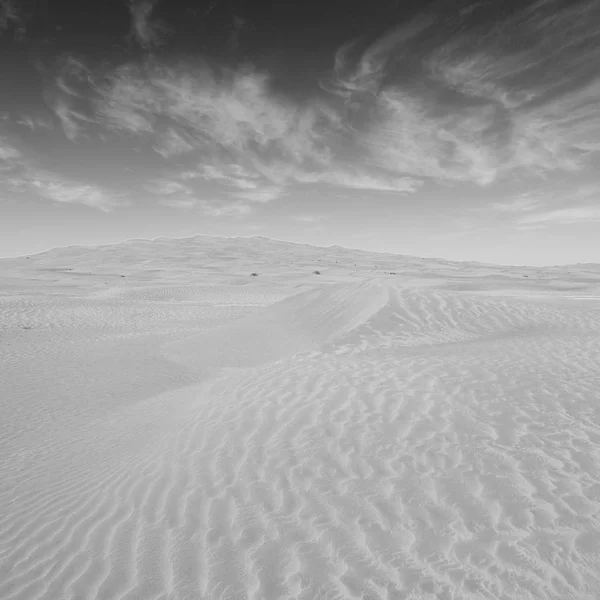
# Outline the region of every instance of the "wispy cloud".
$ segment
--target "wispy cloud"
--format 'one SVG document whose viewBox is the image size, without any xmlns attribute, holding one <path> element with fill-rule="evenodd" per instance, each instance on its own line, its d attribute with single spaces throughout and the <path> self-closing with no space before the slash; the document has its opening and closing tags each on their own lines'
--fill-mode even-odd
<svg viewBox="0 0 600 600">
<path fill-rule="evenodd" d="M 48 106 L 57 118 L 66 137 L 71 141 L 75 141 L 86 126 L 97 121 L 88 109 L 88 115 L 83 110 L 88 108 L 90 91 L 93 87 L 93 74 L 82 60 L 71 55 L 63 55 L 59 59 L 52 75 L 52 83 L 48 85 L 44 93 L 44 97 Z M 37 67 L 47 79 L 50 70 L 38 61 Z"/>
<path fill-rule="evenodd" d="M 206 195 L 195 189 L 192 184 L 199 178 L 190 176 L 191 171 L 184 171 L 172 178 L 159 178 L 148 182 L 143 188 L 157 198 L 157 204 L 172 208 L 185 210 L 196 209 L 208 216 L 220 217 L 229 216 L 242 216 L 250 213 L 252 209 L 245 203 L 238 200 L 229 201 L 225 198 L 206 199 Z M 250 198 L 245 198 L 242 194 L 236 195 L 240 200 L 246 199 L 255 202 L 264 202 L 270 199 Z M 189 182 L 182 184 L 182 180 Z"/>
<path fill-rule="evenodd" d="M 75 204 L 81 204 L 105 212 L 109 212 L 116 208 L 128 205 L 129 202 L 124 194 L 107 190 L 96 185 L 73 181 L 55 174 L 41 170 L 26 169 L 22 175 L 8 179 L 7 182 L 14 191 L 28 192 L 40 198 L 60 203 Z"/>
<path fill-rule="evenodd" d="M 242 202 L 224 202 L 216 200 L 210 201 L 199 199 L 197 196 L 191 195 L 172 194 L 159 198 L 158 203 L 163 206 L 180 210 L 195 210 L 199 211 L 205 216 L 218 218 L 227 217 L 240 217 L 245 216 L 251 213 L 252 209 L 249 205 Z"/>
<path fill-rule="evenodd" d="M 423 185 L 423 181 L 410 177 L 396 177 L 382 174 L 370 173 L 359 170 L 351 171 L 340 167 L 339 169 L 317 173 L 296 174 L 296 178 L 300 181 L 326 183 L 338 186 L 355 189 L 402 193 L 414 193 Z"/>
<path fill-rule="evenodd" d="M 84 121 L 91 122 L 91 120 L 82 113 L 74 109 L 66 102 L 62 99 L 57 99 L 54 105 L 54 111 L 60 122 L 66 137 L 73 142 L 79 137 L 81 130 L 81 122 Z"/>
<path fill-rule="evenodd" d="M 6 136 L 0 136 L 0 184 L 14 193 L 26 193 L 28 196 L 65 204 L 79 204 L 88 206 L 104 212 L 108 212 L 116 208 L 128 205 L 129 201 L 126 194 L 106 187 L 64 176 L 42 167 L 38 161 L 33 160 L 20 149 L 16 148 Z"/>
<path fill-rule="evenodd" d="M 80 59 L 62 59 L 49 102 L 68 139 L 75 140 L 86 131 L 99 129 L 103 135 L 121 134 L 142 139 L 169 164 L 198 159 L 205 166 L 187 169 L 187 178 L 209 181 L 213 192 L 218 188 L 225 198 L 267 203 L 283 196 L 291 187 L 311 184 L 330 185 L 350 189 L 409 194 L 417 192 L 425 181 L 488 186 L 510 176 L 548 175 L 558 171 L 575 172 L 584 169 L 600 149 L 600 79 L 592 67 L 600 59 L 597 3 L 585 0 L 573 8 L 551 6 L 550 0 L 543 0 L 506 16 L 490 2 L 482 10 L 497 11 L 497 19 L 479 19 L 479 9 L 422 14 L 370 41 L 365 37 L 350 40 L 337 51 L 330 79 L 321 86 L 331 93 L 300 100 L 277 86 L 269 75 L 251 66 L 226 68 L 191 59 L 161 61 L 152 55 L 139 64 L 129 63 L 94 74 Z M 129 1 L 135 38 L 147 48 L 159 42 L 154 0 Z M 517 50 L 508 36 L 515 32 L 524 40 Z M 245 26 L 241 18 L 236 21 L 238 29 Z"/>
<path fill-rule="evenodd" d="M 541 225 L 560 225 L 581 223 L 593 221 L 600 222 L 600 206 L 575 206 L 543 212 L 533 214 L 529 214 L 520 218 L 518 222 L 520 226 Z"/>
<path fill-rule="evenodd" d="M 96 113 L 112 130 L 151 136 L 154 140 L 152 148 L 166 158 L 179 154 L 195 152 L 204 157 L 206 164 L 198 170 L 198 176 L 238 190 L 237 197 L 256 202 L 271 201 L 282 194 L 279 183 L 255 168 L 256 164 L 279 162 L 308 170 L 328 168 L 332 160 L 329 138 L 339 126 L 338 116 L 326 105 L 316 101 L 302 106 L 274 92 L 267 75 L 248 68 L 235 71 L 226 69 L 218 73 L 206 64 L 170 67 L 153 64 L 144 72 L 131 66 L 118 69 L 109 79 L 109 84 L 97 88 Z"/>
<path fill-rule="evenodd" d="M 41 117 L 33 117 L 29 115 L 22 115 L 15 120 L 15 124 L 27 127 L 30 131 L 43 130 L 52 130 L 53 127 L 52 123 L 49 119 Z"/>
<path fill-rule="evenodd" d="M 225 204 L 221 203 L 216 203 L 211 206 L 204 209 L 204 212 L 213 217 L 241 217 L 249 215 L 252 211 L 252 207 L 245 203 L 241 202 L 234 202 Z"/>
<path fill-rule="evenodd" d="M 323 219 L 321 216 L 306 214 L 298 214 L 292 216 L 292 220 L 302 224 L 311 225 L 319 222 Z"/>
<path fill-rule="evenodd" d="M 136 41 L 145 49 L 160 45 L 164 42 L 166 37 L 171 31 L 164 23 L 153 17 L 153 12 L 158 0 L 129 0 L 129 9 L 131 14 L 132 22 L 131 34 Z"/>
<path fill-rule="evenodd" d="M 16 148 L 6 139 L 0 136 L 0 164 L 5 163 L 11 164 L 22 156 L 21 151 Z"/>
<path fill-rule="evenodd" d="M 370 171 L 358 167 L 351 169 L 346 165 L 334 161 L 328 168 L 319 170 L 309 170 L 299 166 L 279 161 L 273 161 L 269 163 L 254 161 L 254 167 L 266 180 L 281 187 L 295 183 L 306 184 L 326 184 L 353 189 L 405 193 L 412 193 L 418 190 L 423 184 L 422 180 L 411 177 L 402 177 L 394 175 L 390 175 L 374 169 Z"/>
<path fill-rule="evenodd" d="M 249 69 L 238 71 L 224 71 L 218 81 L 212 69 L 204 66 L 190 69 L 162 69 L 152 74 L 148 83 L 147 94 L 159 101 L 162 114 L 194 133 L 198 146 L 213 149 L 221 149 L 238 154 L 246 153 L 259 154 L 277 153 L 293 161 L 301 163 L 306 161 L 326 164 L 330 158 L 330 151 L 324 139 L 327 131 L 326 115 L 316 105 L 302 109 L 293 103 L 277 96 L 269 88 L 268 76 Z"/>
<path fill-rule="evenodd" d="M 284 194 L 284 189 L 273 186 L 271 187 L 263 187 L 262 189 L 240 192 L 234 194 L 236 197 L 253 202 L 262 203 L 266 203 L 280 198 Z"/>
<path fill-rule="evenodd" d="M 537 194 L 527 193 L 522 193 L 508 200 L 499 202 L 492 202 L 489 207 L 493 210 L 505 213 L 521 213 L 534 210 L 543 207 L 544 204 Z M 487 204 L 482 210 L 488 210 Z"/>
<path fill-rule="evenodd" d="M 280 198 L 284 193 L 284 186 L 280 185 L 272 185 L 271 181 L 262 177 L 258 174 L 250 171 L 238 164 L 223 164 L 219 165 L 211 164 L 206 164 L 198 166 L 197 176 L 210 181 L 217 181 L 226 186 L 226 192 L 235 197 L 253 202 L 265 203 Z M 190 178 L 190 173 L 186 172 L 185 177 Z M 231 188 L 241 191 L 233 191 Z"/>
<path fill-rule="evenodd" d="M 153 147 L 156 152 L 165 158 L 169 158 L 175 156 L 191 152 L 195 149 L 195 147 L 192 141 L 188 141 L 185 136 L 177 132 L 174 128 L 169 128 L 164 135 L 159 136 Z"/>
<path fill-rule="evenodd" d="M 181 209 L 191 209 L 196 207 L 200 203 L 196 198 L 192 196 L 182 195 L 169 195 L 159 199 L 158 203 L 164 206 L 172 208 Z"/>
<path fill-rule="evenodd" d="M 591 153 L 600 151 L 600 105 L 596 100 L 600 91 L 600 80 L 593 66 L 600 60 L 600 4 L 591 0 L 575 3 L 563 3 L 543 0 L 505 17 L 499 13 L 495 19 L 488 4 L 488 24 L 477 17 L 477 11 L 447 16 L 455 31 L 438 21 L 421 17 L 382 36 L 356 56 L 356 40 L 342 46 L 336 56 L 331 80 L 326 89 L 344 95 L 351 106 L 370 107 L 367 116 L 354 118 L 355 138 L 376 164 L 391 171 L 445 182 L 461 181 L 488 185 L 516 171 L 541 175 L 558 170 L 573 172 L 586 167 Z M 514 39 L 524 40 L 517 48 Z M 427 34 L 427 44 L 422 43 L 423 34 Z"/>
<path fill-rule="evenodd" d="M 22 8 L 16 0 L 0 0 L 0 35 L 1 35 L 11 28 L 14 28 L 15 37 L 19 38 L 25 33 L 26 23 L 30 15 L 25 13 Z"/>
<path fill-rule="evenodd" d="M 150 192 L 157 195 L 164 195 L 183 194 L 190 195 L 194 193 L 192 188 L 177 181 L 169 179 L 154 179 L 146 184 L 145 189 Z"/>
<path fill-rule="evenodd" d="M 143 188 L 148 192 L 157 197 L 157 201 L 159 205 L 180 209 L 191 209 L 197 207 L 200 203 L 193 188 L 176 180 L 167 178 L 159 178 L 149 181 Z"/>
<path fill-rule="evenodd" d="M 600 216 L 600 185 L 589 183 L 574 187 L 566 185 L 558 186 L 545 186 L 535 190 L 519 194 L 504 201 L 493 202 L 477 211 L 484 214 L 492 210 L 495 218 L 501 215 L 518 228 L 538 228 L 550 225 L 571 224 L 588 221 L 596 221 Z"/>
<path fill-rule="evenodd" d="M 338 106 L 316 99 L 300 103 L 276 91 L 268 75 L 249 67 L 218 70 L 203 62 L 164 65 L 152 59 L 138 65 L 131 63 L 95 75 L 79 58 L 63 58 L 48 100 L 68 139 L 73 141 L 85 134 L 89 126 L 103 135 L 123 134 L 146 140 L 154 151 L 167 160 L 183 155 L 202 157 L 205 166 L 187 173 L 222 185 L 224 194 L 253 202 L 268 202 L 282 196 L 288 186 L 310 183 L 323 183 L 349 188 L 408 193 L 415 191 L 421 183 L 414 178 L 382 173 L 365 165 L 358 169 L 339 160 L 335 149 L 344 144 L 343 137 L 350 131 Z M 87 105 L 82 101 L 87 94 Z"/>
<path fill-rule="evenodd" d="M 195 172 L 195 176 L 208 180 L 214 180 L 226 182 L 227 184 L 244 189 L 253 189 L 259 185 L 255 180 L 259 179 L 260 175 L 245 168 L 238 164 L 225 163 L 219 164 L 205 164 L 198 165 L 198 169 Z M 188 171 L 185 176 L 189 177 L 191 176 Z"/>
<path fill-rule="evenodd" d="M 412 20 L 394 28 L 377 39 L 363 51 L 357 62 L 353 63 L 350 59 L 350 53 L 356 46 L 360 39 L 351 40 L 338 49 L 335 56 L 333 76 L 328 83 L 323 82 L 327 88 L 332 89 L 349 98 L 348 92 L 356 91 L 376 94 L 380 89 L 390 63 L 397 60 L 409 51 L 409 44 L 433 24 L 433 19 L 426 15 L 419 15 Z"/>
</svg>

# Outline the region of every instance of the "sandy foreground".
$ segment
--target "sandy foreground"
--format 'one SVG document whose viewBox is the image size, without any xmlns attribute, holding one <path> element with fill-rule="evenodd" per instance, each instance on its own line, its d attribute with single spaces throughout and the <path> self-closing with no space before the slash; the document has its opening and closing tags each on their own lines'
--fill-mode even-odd
<svg viewBox="0 0 600 600">
<path fill-rule="evenodd" d="M 368 253 L 336 247 L 325 249 L 261 239 L 197 238 L 182 240 L 135 240 L 113 246 L 57 249 L 34 256 L 0 260 L 0 599 L 5 600 L 188 600 L 355 599 L 424 600 L 519 599 L 594 600 L 600 599 L 600 266 L 594 265 L 553 268 L 503 267 Z"/>
</svg>

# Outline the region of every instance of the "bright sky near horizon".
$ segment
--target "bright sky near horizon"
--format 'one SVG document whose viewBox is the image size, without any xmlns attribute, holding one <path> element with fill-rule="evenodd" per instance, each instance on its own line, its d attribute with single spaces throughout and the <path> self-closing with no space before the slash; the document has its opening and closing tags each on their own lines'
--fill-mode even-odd
<svg viewBox="0 0 600 600">
<path fill-rule="evenodd" d="M 282 0 L 112 0 L 88 5 L 78 13 L 74 3 L 57 0 L 0 0 L 0 257 L 30 254 L 56 246 L 111 243 L 129 238 L 182 237 L 200 233 L 230 236 L 262 235 L 287 240 L 461 260 L 534 265 L 600 261 L 600 1 L 419 1 L 375 0 L 369 2 Z"/>
</svg>

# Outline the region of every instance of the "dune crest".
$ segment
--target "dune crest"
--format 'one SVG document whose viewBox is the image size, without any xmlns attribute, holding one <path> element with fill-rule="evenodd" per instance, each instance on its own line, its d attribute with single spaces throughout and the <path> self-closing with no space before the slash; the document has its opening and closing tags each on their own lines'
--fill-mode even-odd
<svg viewBox="0 0 600 600">
<path fill-rule="evenodd" d="M 264 308 L 258 312 L 215 330 L 198 334 L 177 342 L 167 344 L 162 347 L 167 358 L 193 368 L 238 367 L 251 367 L 274 361 L 315 348 L 348 332 L 362 324 L 389 301 L 389 286 L 364 283 L 360 284 L 333 284 L 300 293 Z"/>
</svg>

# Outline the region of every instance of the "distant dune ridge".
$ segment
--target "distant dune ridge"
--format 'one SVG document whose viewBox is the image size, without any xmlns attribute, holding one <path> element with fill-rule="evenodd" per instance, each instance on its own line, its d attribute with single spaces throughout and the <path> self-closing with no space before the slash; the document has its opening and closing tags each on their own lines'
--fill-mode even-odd
<svg viewBox="0 0 600 600">
<path fill-rule="evenodd" d="M 258 238 L 136 239 L 109 247 L 57 249 L 0 263 L 0 600 L 364 599 L 369 600 L 592 600 L 600 597 L 600 268 L 594 264 L 544 268 L 508 267 L 368 253 L 338 247 L 322 248 Z"/>
<path fill-rule="evenodd" d="M 78 293 L 79 287 L 85 295 L 94 290 L 109 294 L 148 287 L 148 294 L 154 283 L 161 293 L 168 289 L 210 284 L 259 285 L 271 290 L 275 282 L 279 287 L 311 285 L 318 283 L 303 277 L 319 269 L 325 282 L 363 281 L 384 278 L 403 285 L 436 287 L 458 291 L 527 293 L 570 292 L 600 294 L 600 264 L 590 264 L 549 267 L 515 267 L 388 254 L 381 254 L 333 246 L 326 248 L 268 239 L 260 236 L 233 238 L 200 235 L 182 239 L 130 240 L 117 244 L 91 247 L 77 246 L 58 248 L 27 257 L 0 259 L 0 274 L 4 292 L 13 287 L 19 293 L 28 288 L 52 283 L 52 293 Z M 256 282 L 249 280 L 252 272 L 260 273 Z"/>
</svg>

